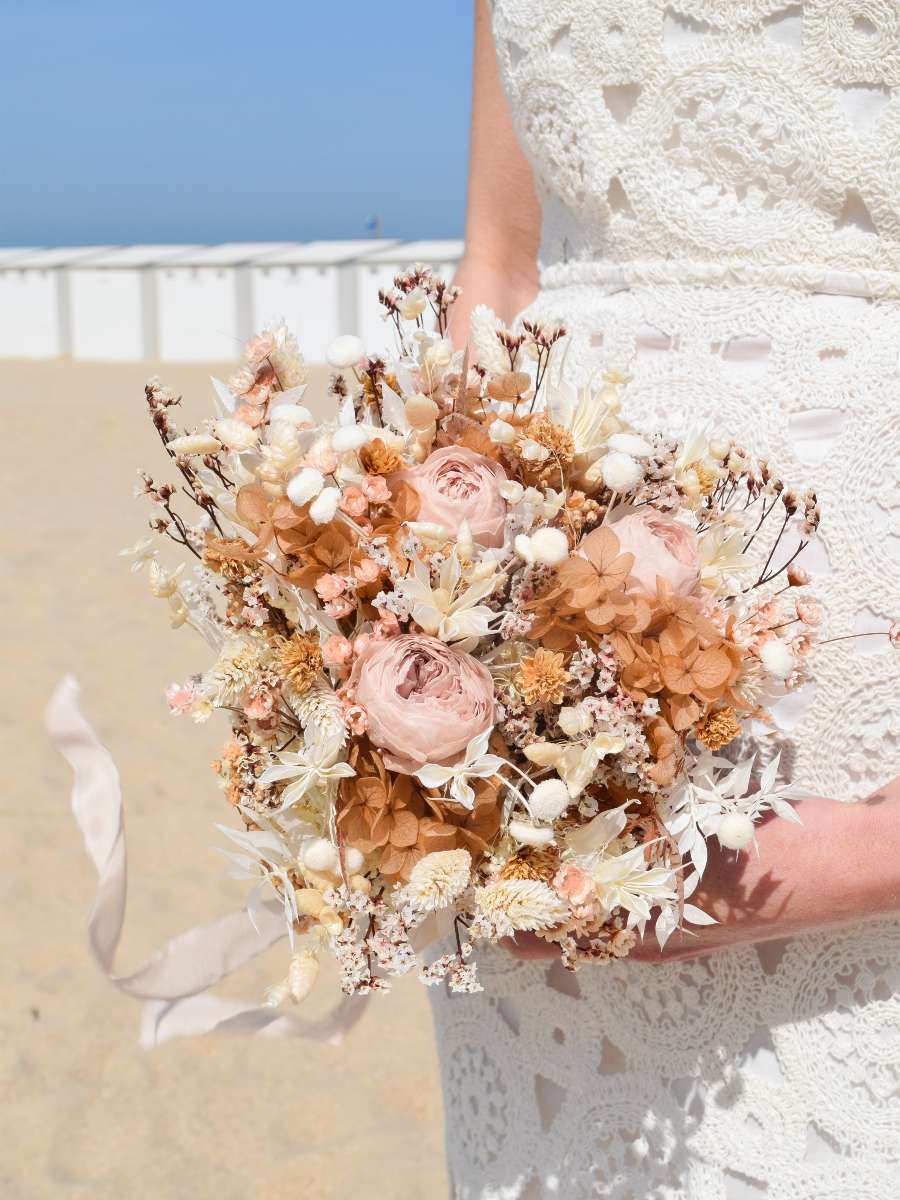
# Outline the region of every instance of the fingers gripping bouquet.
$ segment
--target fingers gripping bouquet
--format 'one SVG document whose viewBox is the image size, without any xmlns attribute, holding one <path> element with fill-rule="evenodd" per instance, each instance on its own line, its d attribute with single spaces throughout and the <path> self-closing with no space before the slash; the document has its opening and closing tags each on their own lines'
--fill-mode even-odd
<svg viewBox="0 0 900 1200">
<path fill-rule="evenodd" d="M 268 892 L 280 902 L 294 954 L 285 981 L 269 990 L 269 1003 L 302 998 L 311 988 L 323 947 L 335 954 L 346 993 L 385 990 L 391 977 L 418 967 L 427 984 L 446 977 L 454 991 L 478 991 L 473 948 L 527 931 L 556 944 L 567 966 L 624 956 L 650 930 L 662 946 L 676 928 L 712 920 L 689 901 L 705 868 L 709 837 L 736 851 L 752 843 L 755 823 L 768 812 L 794 816 L 774 759 L 752 783 L 753 754 L 732 750 L 777 698 L 801 683 L 819 614 L 795 560 L 820 520 L 815 496 L 788 491 L 773 472 L 727 439 L 698 434 L 683 442 L 630 429 L 621 406 L 627 377 L 610 370 L 600 385 L 577 393 L 552 380 L 565 330 L 526 323 L 514 334 L 476 309 L 474 358 L 454 352 L 444 333 L 456 290 L 416 267 L 380 297 L 399 341 L 395 358 L 367 357 L 358 338 L 339 338 L 328 355 L 335 370 L 319 417 L 306 405 L 303 360 L 287 329 L 275 324 L 247 344 L 245 366 L 228 385 L 216 384 L 220 414 L 188 433 L 175 427 L 176 398 L 155 381 L 145 389 L 150 417 L 196 510 L 192 518 L 175 511 L 176 488 L 143 475 L 140 489 L 155 507 L 151 538 L 135 547 L 138 564 L 148 559 L 152 591 L 170 604 L 173 625 L 193 625 L 208 641 L 215 660 L 167 693 L 172 711 L 202 721 L 226 711 L 231 730 L 215 768 L 236 819 L 223 829 L 234 874 L 255 881 L 249 913 Z M 421 968 L 416 951 L 435 924 L 456 936 L 452 951 Z M 173 539 L 194 559 L 191 576 L 159 565 L 156 540 Z"/>
</svg>

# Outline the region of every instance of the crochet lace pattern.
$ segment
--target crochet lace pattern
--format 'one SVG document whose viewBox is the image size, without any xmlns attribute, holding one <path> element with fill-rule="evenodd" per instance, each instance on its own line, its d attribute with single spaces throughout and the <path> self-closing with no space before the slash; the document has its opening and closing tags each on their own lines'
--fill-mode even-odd
<svg viewBox="0 0 900 1200">
<path fill-rule="evenodd" d="M 885 630 L 900 598 L 900 8 L 888 0 L 496 0 L 491 6 L 498 59 L 518 135 L 533 167 L 543 210 L 541 292 L 528 315 L 563 321 L 572 335 L 563 370 L 578 383 L 612 366 L 633 374 L 627 392 L 629 419 L 679 431 L 706 423 L 772 459 L 789 484 L 814 486 L 824 511 L 820 545 L 808 564 L 827 612 L 824 637 Z M 454 997 L 432 990 L 444 1084 L 452 1194 L 459 1200 L 578 1200 L 887 1200 L 900 1193 L 900 921 L 888 921 L 656 967 L 623 961 L 569 975 L 557 964 L 519 962 L 501 951 L 478 953 L 485 994 Z M 787 765 L 798 783 L 823 796 L 860 800 L 900 772 L 900 694 L 897 655 L 884 637 L 837 642 L 818 654 L 814 684 L 782 717 Z"/>
</svg>

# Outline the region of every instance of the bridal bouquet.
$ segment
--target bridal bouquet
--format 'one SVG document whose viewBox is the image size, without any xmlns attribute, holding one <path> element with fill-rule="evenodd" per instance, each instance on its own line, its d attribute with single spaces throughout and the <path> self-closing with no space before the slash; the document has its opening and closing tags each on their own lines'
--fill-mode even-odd
<svg viewBox="0 0 900 1200">
<path fill-rule="evenodd" d="M 178 486 L 142 474 L 139 490 L 152 505 L 151 534 L 131 551 L 177 626 L 193 626 L 210 646 L 210 664 L 167 691 L 171 711 L 201 722 L 224 711 L 231 727 L 215 769 L 235 819 L 224 827 L 232 873 L 254 881 L 249 916 L 267 894 L 278 899 L 293 949 L 286 980 L 269 991 L 268 1004 L 307 995 L 323 948 L 336 956 L 345 993 L 384 990 L 392 977 L 417 967 L 426 984 L 446 978 L 454 991 L 478 991 L 473 946 L 529 932 L 557 945 L 566 966 L 624 956 L 651 929 L 661 946 L 676 929 L 713 920 L 690 901 L 706 866 L 708 838 L 736 852 L 753 842 L 755 823 L 768 813 L 795 819 L 775 758 L 757 772 L 741 735 L 767 721 L 771 704 L 802 682 L 820 613 L 796 558 L 818 527 L 817 498 L 787 489 L 770 466 L 722 435 L 699 432 L 683 441 L 629 427 L 622 404 L 628 378 L 610 369 L 596 387 L 573 391 L 556 368 L 566 331 L 527 322 L 511 333 L 485 309 L 475 310 L 473 355 L 454 353 L 445 331 L 456 291 L 423 268 L 412 268 L 380 299 L 398 340 L 395 357 L 367 356 L 357 337 L 338 338 L 328 356 L 335 370 L 326 395 L 308 408 L 303 359 L 288 329 L 276 323 L 247 343 L 244 366 L 227 385 L 215 381 L 218 414 L 187 432 L 175 424 L 179 399 L 154 380 L 145 388 L 149 415 L 179 478 Z M 157 557 L 164 538 L 176 542 L 193 564 L 169 569 Z M 420 947 L 442 933 L 450 950 L 422 966 Z"/>
</svg>

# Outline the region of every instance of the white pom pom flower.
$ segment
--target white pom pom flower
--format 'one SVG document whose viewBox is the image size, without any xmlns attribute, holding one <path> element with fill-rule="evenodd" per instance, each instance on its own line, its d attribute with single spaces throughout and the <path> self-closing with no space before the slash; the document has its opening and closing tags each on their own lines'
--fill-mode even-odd
<svg viewBox="0 0 900 1200">
<path fill-rule="evenodd" d="M 638 462 L 630 455 L 616 451 L 612 451 L 602 461 L 602 476 L 604 484 L 611 491 L 617 493 L 626 493 L 637 487 L 643 478 L 643 470 Z"/>
<path fill-rule="evenodd" d="M 610 451 L 619 452 L 635 458 L 648 457 L 653 451 L 652 445 L 645 439 L 635 434 L 627 433 L 617 433 L 608 438 L 607 444 Z"/>
<path fill-rule="evenodd" d="M 304 845 L 301 851 L 302 866 L 312 871 L 328 874 L 334 874 L 340 871 L 340 861 L 338 848 L 327 839 L 319 837 L 311 840 Z"/>
<path fill-rule="evenodd" d="M 292 503 L 300 507 L 312 500 L 321 493 L 325 483 L 324 476 L 318 470 L 308 467 L 304 467 L 291 479 L 287 486 L 287 495 Z"/>
<path fill-rule="evenodd" d="M 327 487 L 322 490 L 310 506 L 309 511 L 310 518 L 317 524 L 327 524 L 334 518 L 341 496 L 341 490 L 336 487 Z"/>
<path fill-rule="evenodd" d="M 350 425 L 338 428 L 331 436 L 331 445 L 335 452 L 341 454 L 357 450 L 371 440 L 371 433 L 363 427 L 358 425 Z"/>
<path fill-rule="evenodd" d="M 760 659 L 767 672 L 776 679 L 785 680 L 789 678 L 796 666 L 796 661 L 789 647 L 778 638 L 773 637 L 764 643 L 760 651 Z"/>
<path fill-rule="evenodd" d="M 344 847 L 343 855 L 344 865 L 347 872 L 350 875 L 356 874 L 361 871 L 365 861 L 363 853 L 355 847 L 351 846 Z"/>
<path fill-rule="evenodd" d="M 518 557 L 528 564 L 534 563 L 535 559 L 531 538 L 525 534 L 518 534 L 514 540 L 514 550 Z"/>
<path fill-rule="evenodd" d="M 360 362 L 365 352 L 363 343 L 360 338 L 354 335 L 344 335 L 338 337 L 331 342 L 326 352 L 327 362 L 333 367 L 340 369 L 350 368 Z"/>
<path fill-rule="evenodd" d="M 551 823 L 561 816 L 569 806 L 571 802 L 571 797 L 565 783 L 557 779 L 550 779 L 537 784 L 533 789 L 528 800 L 528 806 L 532 815 L 536 820 L 546 823 Z"/>
<path fill-rule="evenodd" d="M 738 812 L 732 812 L 724 816 L 720 822 L 716 834 L 721 845 L 725 848 L 735 850 L 741 850 L 747 847 L 754 838 L 754 823 L 748 815 Z"/>
<path fill-rule="evenodd" d="M 530 544 L 534 562 L 543 565 L 554 566 L 565 560 L 569 554 L 569 545 L 567 536 L 561 529 L 546 527 L 537 530 L 530 536 Z"/>
</svg>

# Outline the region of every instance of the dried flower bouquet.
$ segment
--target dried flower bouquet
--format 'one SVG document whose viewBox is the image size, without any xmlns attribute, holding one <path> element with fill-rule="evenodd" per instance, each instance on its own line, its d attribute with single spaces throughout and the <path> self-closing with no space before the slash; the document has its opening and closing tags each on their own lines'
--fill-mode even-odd
<svg viewBox="0 0 900 1200">
<path fill-rule="evenodd" d="M 225 711 L 231 729 L 215 769 L 236 819 L 224 829 L 232 873 L 255 882 L 249 914 L 267 892 L 277 895 L 293 949 L 289 972 L 267 1001 L 302 1000 L 312 986 L 323 947 L 335 954 L 347 994 L 386 989 L 391 977 L 417 968 L 427 984 L 446 978 L 454 991 L 478 991 L 473 946 L 529 932 L 556 944 L 566 966 L 624 956 L 651 929 L 662 946 L 676 929 L 712 920 L 690 901 L 706 866 L 708 838 L 738 852 L 753 843 L 755 822 L 768 813 L 796 820 L 775 756 L 757 773 L 749 731 L 762 729 L 774 701 L 803 682 L 820 614 L 797 558 L 820 522 L 816 497 L 787 489 L 772 469 L 726 437 L 700 431 L 683 441 L 630 427 L 622 409 L 628 378 L 610 369 L 595 389 L 571 390 L 557 366 L 566 331 L 528 323 L 508 331 L 484 308 L 474 313 L 472 354 L 454 353 L 445 331 L 456 290 L 418 266 L 401 275 L 381 300 L 398 342 L 393 358 L 369 357 L 357 337 L 338 338 L 328 353 L 334 372 L 319 420 L 305 404 L 304 361 L 288 329 L 276 323 L 246 345 L 245 365 L 227 385 L 216 382 L 218 415 L 190 432 L 176 427 L 177 397 L 155 380 L 145 389 L 149 413 L 180 485 L 141 475 L 139 490 L 154 507 L 150 535 L 128 552 L 149 570 L 151 591 L 168 603 L 173 626 L 194 626 L 212 647 L 213 664 L 167 691 L 171 711 L 201 721 Z M 417 950 L 437 925 L 449 936 L 449 951 L 423 967 Z M 193 559 L 193 571 L 162 566 L 158 551 L 167 538 Z"/>
</svg>

